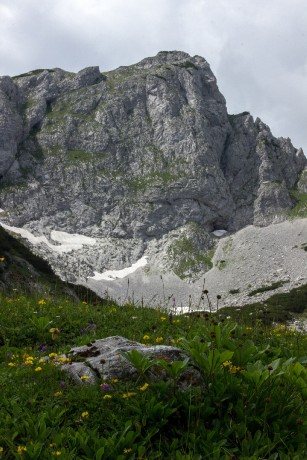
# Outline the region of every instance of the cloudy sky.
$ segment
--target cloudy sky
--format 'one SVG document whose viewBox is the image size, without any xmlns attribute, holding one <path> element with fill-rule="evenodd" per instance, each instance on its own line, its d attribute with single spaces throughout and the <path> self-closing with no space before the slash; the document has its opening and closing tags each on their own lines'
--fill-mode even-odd
<svg viewBox="0 0 307 460">
<path fill-rule="evenodd" d="M 87 66 L 98 65 L 102 71 L 134 63 L 161 50 L 181 50 L 193 55 L 197 54 L 206 58 L 218 80 L 219 88 L 226 98 L 229 114 L 249 110 L 254 117 L 259 117 L 270 126 L 274 135 L 290 137 L 296 147 L 302 146 L 307 155 L 307 0 L 56 0 L 0 0 L 0 75 L 16 75 L 33 69 L 61 67 L 66 70 L 77 71 Z"/>
</svg>

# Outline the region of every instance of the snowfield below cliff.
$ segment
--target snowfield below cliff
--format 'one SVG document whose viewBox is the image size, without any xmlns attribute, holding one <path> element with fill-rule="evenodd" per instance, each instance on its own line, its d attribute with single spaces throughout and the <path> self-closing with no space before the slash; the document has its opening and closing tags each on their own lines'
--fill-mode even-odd
<svg viewBox="0 0 307 460">
<path fill-rule="evenodd" d="M 107 296 L 121 303 L 132 301 L 139 305 L 159 306 L 178 309 L 185 312 L 187 309 L 208 308 L 207 300 L 201 298 L 203 289 L 208 289 L 213 308 L 216 304 L 216 295 L 222 295 L 221 305 L 241 305 L 257 301 L 262 301 L 277 292 L 284 292 L 307 283 L 307 219 L 297 219 L 263 227 L 249 226 L 237 232 L 221 238 L 216 238 L 216 245 L 212 261 L 213 267 L 193 282 L 180 278 L 171 270 L 163 264 L 165 249 L 169 242 L 167 238 L 162 241 L 153 241 L 145 247 L 144 253 L 128 266 L 117 269 L 119 262 L 115 259 L 109 269 L 99 272 L 90 266 L 91 254 L 94 252 L 106 257 L 116 252 L 116 247 L 112 247 L 112 242 L 105 239 L 91 238 L 81 235 L 71 235 L 65 232 L 54 231 L 50 232 L 50 240 L 58 242 L 58 245 L 52 244 L 46 236 L 35 236 L 27 230 L 1 224 L 6 230 L 24 237 L 34 252 L 50 261 L 52 268 L 64 279 L 73 272 L 78 273 L 74 281 L 86 285 L 103 297 Z M 119 245 L 119 253 L 121 245 L 118 241 L 113 241 L 113 245 Z M 180 234 L 187 230 L 182 227 Z M 263 288 L 268 289 L 262 292 Z"/>
<path fill-rule="evenodd" d="M 206 299 L 202 301 L 201 296 L 205 280 L 205 289 L 208 289 L 214 308 L 216 304 L 216 298 L 218 294 L 222 296 L 221 305 L 241 305 L 263 300 L 278 292 L 285 292 L 291 289 L 307 283 L 307 219 L 298 219 L 264 227 L 249 226 L 237 232 L 218 241 L 213 260 L 213 268 L 202 276 L 199 280 L 191 284 L 184 281 L 173 273 L 167 272 L 161 267 L 151 264 L 152 255 L 148 252 L 148 264 L 124 279 L 112 281 L 88 279 L 87 285 L 101 295 L 107 295 L 121 301 L 132 299 L 139 304 L 158 305 L 181 308 L 190 306 L 194 308 L 207 308 Z M 272 289 L 253 295 L 248 294 L 264 287 Z M 279 287 L 273 289 L 274 283 L 279 283 Z"/>
</svg>

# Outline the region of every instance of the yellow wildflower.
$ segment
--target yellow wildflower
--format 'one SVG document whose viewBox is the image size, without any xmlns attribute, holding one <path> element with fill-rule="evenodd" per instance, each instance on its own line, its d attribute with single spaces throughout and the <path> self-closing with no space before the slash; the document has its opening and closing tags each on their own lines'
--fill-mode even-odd
<svg viewBox="0 0 307 460">
<path fill-rule="evenodd" d="M 154 340 L 158 343 L 163 341 L 163 337 L 157 337 L 157 338 Z"/>
<path fill-rule="evenodd" d="M 46 301 L 43 299 L 39 300 L 38 303 L 39 305 L 43 305 L 46 304 Z"/>
<path fill-rule="evenodd" d="M 112 396 L 107 394 L 103 396 L 104 401 L 105 400 L 110 399 L 112 399 Z"/>
<path fill-rule="evenodd" d="M 43 370 L 42 369 L 41 367 L 37 367 L 35 369 L 34 368 L 35 372 L 39 372 Z"/>
<path fill-rule="evenodd" d="M 8 364 L 9 367 L 15 367 L 16 365 L 16 363 L 10 362 Z"/>
<path fill-rule="evenodd" d="M 27 365 L 33 365 L 34 358 L 30 356 L 29 356 L 25 358 L 24 364 Z"/>
<path fill-rule="evenodd" d="M 79 377 L 81 378 L 80 379 L 85 381 L 86 380 L 90 378 L 88 375 L 83 375 Z"/>
<path fill-rule="evenodd" d="M 119 381 L 119 379 L 115 378 L 113 379 L 111 379 L 111 383 L 118 383 Z"/>
<path fill-rule="evenodd" d="M 124 448 L 123 451 L 123 453 L 127 454 L 133 451 L 132 450 L 131 448 Z"/>
<path fill-rule="evenodd" d="M 163 321 L 167 320 L 167 318 L 163 316 L 159 318 L 161 319 L 159 320 Z"/>
<path fill-rule="evenodd" d="M 133 392 L 127 392 L 128 393 L 125 393 L 121 396 L 125 399 L 133 396 L 136 394 Z"/>
<path fill-rule="evenodd" d="M 59 354 L 53 352 L 49 354 L 49 357 L 52 358 L 59 356 L 57 355 Z"/>
<path fill-rule="evenodd" d="M 62 391 L 58 391 L 54 393 L 54 396 L 59 397 L 63 395 Z"/>
<path fill-rule="evenodd" d="M 4 449 L 1 445 L 0 447 L 0 452 L 1 454 L 4 450 Z"/>
<path fill-rule="evenodd" d="M 147 389 L 149 386 L 148 382 L 147 384 L 146 382 L 142 387 L 138 388 L 142 391 L 148 390 Z"/>
<path fill-rule="evenodd" d="M 5 261 L 5 259 L 6 258 L 2 257 L 0 259 L 1 262 Z"/>
<path fill-rule="evenodd" d="M 143 338 L 143 340 L 149 340 L 150 338 L 150 336 L 146 335 L 144 335 Z"/>
<path fill-rule="evenodd" d="M 53 454 L 52 455 L 56 457 L 59 457 L 61 455 L 61 451 L 55 451 L 51 453 Z"/>
<path fill-rule="evenodd" d="M 83 413 L 82 411 L 81 417 L 84 418 L 88 418 L 89 416 L 89 412 L 88 411 L 84 411 Z"/>
<path fill-rule="evenodd" d="M 24 355 L 23 353 L 23 358 L 26 359 L 33 359 L 35 358 L 31 356 L 26 353 Z"/>
<path fill-rule="evenodd" d="M 27 451 L 27 450 L 26 446 L 18 446 L 17 452 L 20 454 L 21 454 L 25 451 Z"/>
<path fill-rule="evenodd" d="M 232 366 L 232 364 L 229 368 L 230 373 L 239 373 L 241 370 L 242 369 L 238 366 Z"/>
<path fill-rule="evenodd" d="M 228 367 L 232 365 L 232 362 L 230 361 L 225 361 L 224 363 L 223 361 L 223 366 L 226 367 Z"/>
<path fill-rule="evenodd" d="M 68 363 L 72 362 L 71 361 L 71 359 L 69 358 L 63 357 L 59 357 L 58 356 L 57 361 L 63 364 Z"/>
<path fill-rule="evenodd" d="M 50 332 L 52 336 L 52 340 L 56 340 L 56 339 L 58 336 L 60 332 L 61 331 L 57 328 L 52 328 L 48 331 Z"/>
</svg>

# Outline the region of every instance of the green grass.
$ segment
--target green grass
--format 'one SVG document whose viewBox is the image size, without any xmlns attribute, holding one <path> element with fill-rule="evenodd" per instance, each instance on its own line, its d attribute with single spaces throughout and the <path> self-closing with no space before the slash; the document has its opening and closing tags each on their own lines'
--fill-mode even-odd
<svg viewBox="0 0 307 460">
<path fill-rule="evenodd" d="M 221 261 L 217 261 L 217 266 L 219 270 L 222 270 L 226 268 L 227 266 L 227 261 L 225 260 L 219 260 Z"/>
<path fill-rule="evenodd" d="M 91 152 L 90 152 L 83 150 L 68 150 L 65 157 L 65 161 L 70 164 L 74 164 L 74 163 L 78 164 L 81 162 L 86 162 L 93 161 L 95 157 L 95 155 Z"/>
<path fill-rule="evenodd" d="M 152 173 L 145 175 L 141 177 L 135 177 L 137 178 L 127 180 L 126 182 L 129 188 L 133 190 L 134 192 L 139 191 L 143 191 L 150 187 L 159 185 L 166 186 L 180 179 L 184 174 L 176 174 L 166 171 L 157 171 Z"/>
<path fill-rule="evenodd" d="M 303 313 L 307 308 L 307 284 L 302 286 L 291 290 L 291 291 L 284 293 L 276 294 L 270 297 L 266 302 L 269 307 L 278 308 L 285 311 L 299 313 Z"/>
<path fill-rule="evenodd" d="M 175 274 L 181 278 L 186 278 L 198 274 L 202 272 L 204 273 L 213 267 L 212 258 L 214 254 L 214 249 L 206 251 L 200 251 L 192 236 L 183 236 L 183 237 L 176 239 L 169 247 L 167 252 L 172 262 L 172 268 Z"/>
<path fill-rule="evenodd" d="M 283 281 L 276 281 L 278 282 L 273 282 L 272 284 L 265 286 L 263 286 L 254 290 L 253 290 L 247 295 L 250 296 L 254 296 L 259 293 L 265 292 L 277 289 L 280 287 L 281 287 L 286 283 Z"/>
<path fill-rule="evenodd" d="M 144 148 L 147 151 L 146 162 L 141 163 L 141 170 L 144 173 L 137 177 L 132 177 L 126 180 L 128 187 L 134 192 L 141 191 L 141 192 L 151 187 L 161 186 L 166 187 L 179 180 L 187 177 L 188 160 L 184 158 L 178 157 L 170 159 L 164 154 L 163 150 L 153 144 L 149 144 Z"/>
<path fill-rule="evenodd" d="M 13 77 L 13 79 L 17 79 L 18 78 L 34 76 L 34 75 L 38 75 L 43 72 L 47 70 L 50 74 L 51 73 L 55 72 L 55 69 L 36 69 L 31 71 L 30 71 L 26 73 L 21 74 Z"/>
<path fill-rule="evenodd" d="M 274 328 L 260 319 L 261 314 L 250 315 L 250 309 L 242 310 L 237 322 L 233 319 L 238 310 L 229 308 L 213 314 L 197 313 L 169 318 L 167 312 L 156 309 L 136 308 L 130 303 L 120 306 L 109 300 L 89 304 L 48 297 L 22 296 L 17 293 L 1 296 L 0 323 L 0 418 L 0 459 L 50 459 L 58 457 L 62 459 L 145 459 L 191 460 L 196 459 L 281 459 L 298 460 L 306 458 L 306 377 L 306 355 L 307 337 L 281 325 Z M 134 341 L 166 344 L 171 343 L 186 350 L 192 358 L 184 367 L 175 362 L 166 368 L 170 378 L 165 381 L 153 382 L 142 372 L 137 360 L 133 362 L 140 373 L 138 381 L 100 382 L 92 386 L 85 383 L 79 386 L 73 384 L 60 368 L 52 364 L 57 358 L 44 362 L 40 361 L 41 356 L 68 351 L 72 346 L 85 344 L 111 335 L 122 335 Z M 176 383 L 184 371 L 185 366 L 197 366 L 203 383 L 192 385 L 182 392 Z M 52 326 L 61 331 L 54 341 L 49 331 Z M 109 383 L 109 390 L 101 390 L 101 383 Z M 130 397 L 122 397 L 129 392 Z"/>
<path fill-rule="evenodd" d="M 236 294 L 240 293 L 240 289 L 232 289 L 228 292 L 233 295 Z"/>
<path fill-rule="evenodd" d="M 293 200 L 294 200 L 295 204 L 293 208 L 291 209 L 290 213 L 290 217 L 295 218 L 302 218 L 307 217 L 307 193 L 301 192 L 297 190 L 293 189 L 289 191 L 290 195 Z"/>
<path fill-rule="evenodd" d="M 12 236 L 0 226 L 0 253 L 2 261 L 0 261 L 0 292 L 5 288 L 7 292 L 13 293 L 17 291 L 28 296 L 35 294 L 39 296 L 39 292 L 46 294 L 51 292 L 57 296 L 63 296 L 77 298 L 83 300 L 96 299 L 97 297 L 94 293 L 83 287 L 64 282 L 55 275 L 50 266 L 46 261 L 31 252 L 22 242 L 22 240 Z"/>
<path fill-rule="evenodd" d="M 264 324 L 268 325 L 275 321 L 276 322 L 285 322 L 291 320 L 294 315 L 306 315 L 307 311 L 307 285 L 303 285 L 290 291 L 273 295 L 263 303 L 257 302 L 247 305 L 243 308 L 231 309 L 225 308 L 220 310 L 220 313 L 226 315 L 230 315 L 232 320 L 237 321 L 242 320 L 252 326 L 254 326 L 259 319 Z"/>
<path fill-rule="evenodd" d="M 307 168 L 306 168 L 301 172 L 299 180 L 297 184 L 297 187 L 300 188 L 305 188 L 306 190 L 307 182 Z"/>
</svg>

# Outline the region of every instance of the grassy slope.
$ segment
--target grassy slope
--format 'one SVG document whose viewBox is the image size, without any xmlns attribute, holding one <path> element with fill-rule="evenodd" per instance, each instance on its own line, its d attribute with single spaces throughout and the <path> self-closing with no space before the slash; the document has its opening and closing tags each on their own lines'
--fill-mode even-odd
<svg viewBox="0 0 307 460">
<path fill-rule="evenodd" d="M 96 295 L 90 291 L 81 286 L 77 286 L 61 281 L 54 273 L 48 263 L 41 258 L 35 255 L 19 240 L 8 233 L 0 225 L 0 291 L 10 292 L 17 291 L 20 293 L 40 296 L 51 292 L 54 296 L 64 296 L 84 300 L 90 299 L 92 301 L 96 299 Z"/>
<path fill-rule="evenodd" d="M 307 335 L 286 329 L 283 325 L 273 328 L 267 324 L 266 315 L 242 309 L 238 323 L 231 320 L 238 314 L 237 310 L 227 309 L 228 320 L 223 314 L 196 313 L 170 319 L 167 313 L 156 309 L 136 308 L 130 304 L 120 307 L 110 301 L 95 305 L 58 298 L 22 296 L 16 293 L 1 298 L 0 321 L 0 387 L 2 397 L 0 403 L 0 458 L 49 459 L 59 456 L 64 459 L 170 459 L 188 460 L 205 458 L 258 460 L 263 459 L 300 460 L 307 456 L 305 436 L 307 432 L 306 408 L 307 388 L 306 352 Z M 172 344 L 188 350 L 203 379 L 203 386 L 191 386 L 185 393 L 177 389 L 176 382 L 182 371 L 178 363 L 168 363 L 169 380 L 152 383 L 142 371 L 137 381 L 99 382 L 94 387 L 85 383 L 76 387 L 54 363 L 58 358 L 53 356 L 49 362 L 41 361 L 42 356 L 68 351 L 72 346 L 85 344 L 112 335 L 122 335 L 130 339 L 153 344 Z M 59 330 L 59 334 L 54 338 L 50 332 L 50 326 Z"/>
</svg>

